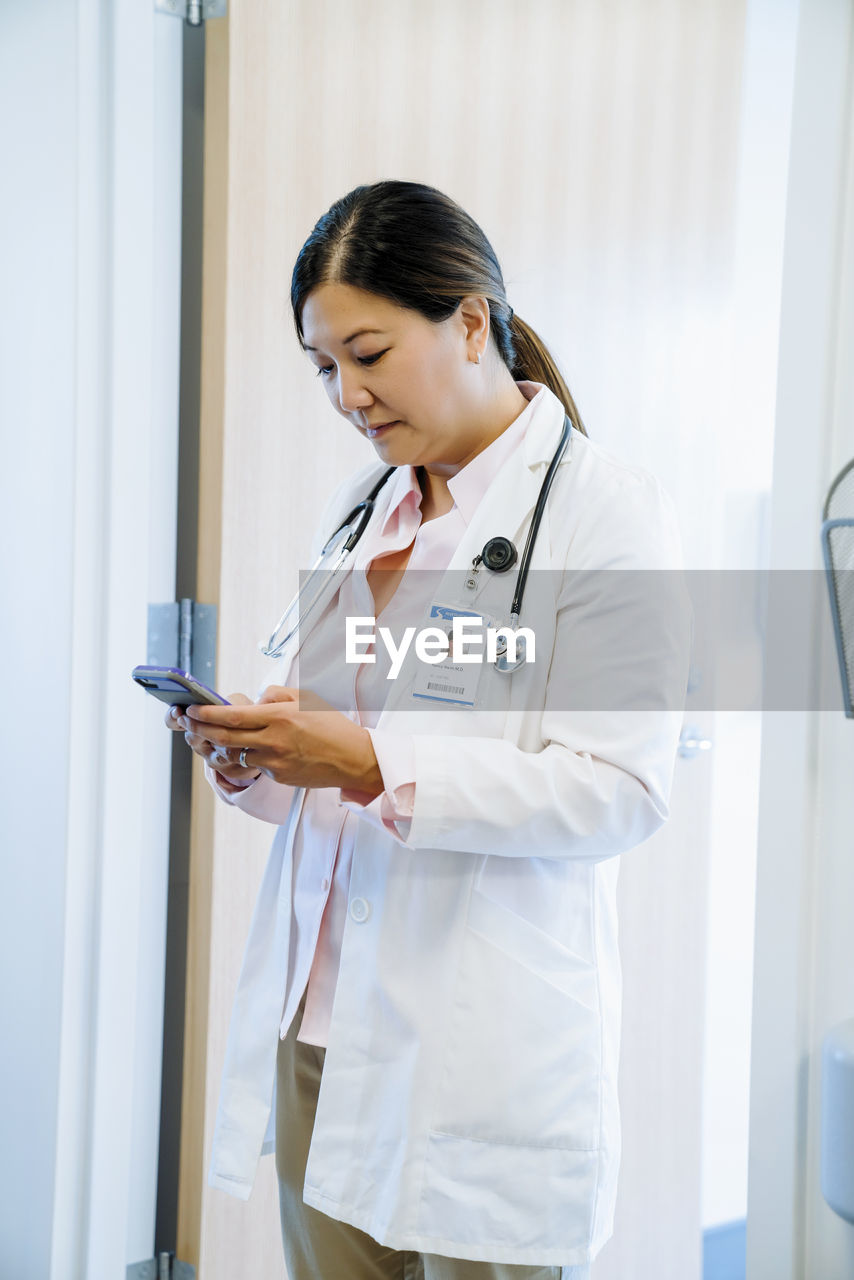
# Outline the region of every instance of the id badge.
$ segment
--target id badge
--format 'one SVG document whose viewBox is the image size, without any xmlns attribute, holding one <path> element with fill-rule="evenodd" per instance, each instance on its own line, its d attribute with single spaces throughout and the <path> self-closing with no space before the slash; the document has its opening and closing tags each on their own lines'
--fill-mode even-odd
<svg viewBox="0 0 854 1280">
<path fill-rule="evenodd" d="M 462 662 L 453 660 L 452 651 L 438 663 L 421 662 L 419 672 L 413 684 L 412 696 L 462 707 L 474 707 L 476 703 L 476 693 L 485 658 L 484 646 L 474 643 L 477 630 L 471 629 L 465 649 L 468 655 L 476 656 L 476 660 Z M 489 620 L 479 612 L 433 603 L 425 625 L 438 628 L 448 636 L 450 650 L 454 617 L 475 620 L 481 624 L 481 636 Z"/>
</svg>

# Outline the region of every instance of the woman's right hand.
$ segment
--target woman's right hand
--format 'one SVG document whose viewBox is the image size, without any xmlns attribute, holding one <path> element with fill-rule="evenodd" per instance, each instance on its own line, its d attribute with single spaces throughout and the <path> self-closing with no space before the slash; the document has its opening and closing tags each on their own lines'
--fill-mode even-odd
<svg viewBox="0 0 854 1280">
<path fill-rule="evenodd" d="M 170 706 L 165 717 L 166 727 L 175 732 L 182 732 L 188 745 L 208 765 L 229 782 L 239 787 L 252 781 L 260 775 L 260 770 L 252 767 L 242 767 L 237 763 L 230 760 L 228 751 L 217 747 L 202 736 L 192 731 L 194 722 L 186 716 L 185 708 L 178 706 Z M 242 693 L 228 694 L 227 701 L 233 705 L 252 705 L 252 700 Z"/>
</svg>

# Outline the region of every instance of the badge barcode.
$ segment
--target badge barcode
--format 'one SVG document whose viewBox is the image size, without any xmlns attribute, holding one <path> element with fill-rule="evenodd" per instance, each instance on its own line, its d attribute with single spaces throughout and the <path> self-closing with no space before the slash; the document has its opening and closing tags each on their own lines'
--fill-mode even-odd
<svg viewBox="0 0 854 1280">
<path fill-rule="evenodd" d="M 462 693 L 465 691 L 464 686 L 453 686 L 438 682 L 428 682 L 427 687 L 428 689 L 452 693 Z"/>
</svg>

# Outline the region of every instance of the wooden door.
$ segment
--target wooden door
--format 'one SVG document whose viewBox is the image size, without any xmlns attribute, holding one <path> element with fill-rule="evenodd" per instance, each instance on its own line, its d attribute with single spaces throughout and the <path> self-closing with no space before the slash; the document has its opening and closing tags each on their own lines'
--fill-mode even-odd
<svg viewBox="0 0 854 1280">
<path fill-rule="evenodd" d="M 681 507 L 689 564 L 707 556 L 709 502 L 697 499 L 709 473 L 718 363 L 725 340 L 726 285 L 733 214 L 743 0 L 663 0 L 659 3 L 516 0 L 291 0 L 233 0 L 228 19 L 208 23 L 207 46 L 200 558 L 199 597 L 219 604 L 219 685 L 253 692 L 265 674 L 257 649 L 296 584 L 317 510 L 336 482 L 373 454 L 331 411 L 294 339 L 288 306 L 289 270 L 315 219 L 352 186 L 386 177 L 422 180 L 448 191 L 481 222 L 502 261 L 510 303 L 542 334 L 561 361 L 591 436 L 658 473 Z M 703 896 L 707 852 L 708 766 L 698 761 L 678 772 L 669 828 L 624 859 L 621 888 L 626 985 L 623 1069 L 624 1155 L 617 1233 L 595 1265 L 595 1277 L 700 1277 L 699 1170 Z M 208 1188 L 205 1180 L 230 1007 L 249 920 L 272 830 L 219 803 L 197 776 L 194 785 L 188 1012 L 178 1255 L 198 1264 L 202 1278 L 282 1275 L 273 1162 L 266 1158 L 248 1205 Z"/>
</svg>

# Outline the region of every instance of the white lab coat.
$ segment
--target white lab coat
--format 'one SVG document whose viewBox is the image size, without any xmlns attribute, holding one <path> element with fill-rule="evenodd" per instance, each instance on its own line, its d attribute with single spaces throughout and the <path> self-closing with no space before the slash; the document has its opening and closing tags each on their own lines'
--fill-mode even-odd
<svg viewBox="0 0 854 1280">
<path fill-rule="evenodd" d="M 629 613 L 623 621 L 598 589 L 602 574 L 580 578 L 563 570 L 680 569 L 680 546 L 672 503 L 655 479 L 573 430 L 539 530 L 531 569 L 540 586 L 528 589 L 521 622 L 536 627 L 537 660 L 510 677 L 486 668 L 481 679 L 495 681 L 488 710 L 415 704 L 409 660 L 394 683 L 377 729 L 414 735 L 416 768 L 415 814 L 405 843 L 363 819 L 354 847 L 348 916 L 304 1191 L 304 1202 L 396 1249 L 528 1265 L 577 1265 L 594 1258 L 612 1232 L 620 1147 L 617 1081 L 621 1003 L 616 906 L 619 856 L 649 837 L 665 820 L 682 714 L 672 700 L 686 689 L 690 621 L 682 608 L 654 610 L 642 639 Z M 251 812 L 281 815 L 254 916 L 234 1007 L 209 1176 L 211 1184 L 247 1199 L 262 1150 L 272 1150 L 276 1046 L 287 974 L 293 837 L 304 793 L 261 778 L 241 804 Z M 504 533 L 521 551 L 542 480 L 560 435 L 564 412 L 549 391 L 520 445 L 495 477 L 452 560 L 438 600 L 506 619 L 515 574 L 478 573 L 476 591 L 462 586 L 468 566 L 490 537 Z M 643 662 L 653 710 L 571 710 L 590 683 L 584 654 L 606 681 L 627 663 Z M 374 462 L 340 488 L 320 522 L 319 542 L 372 486 L 383 466 Z"/>
</svg>

